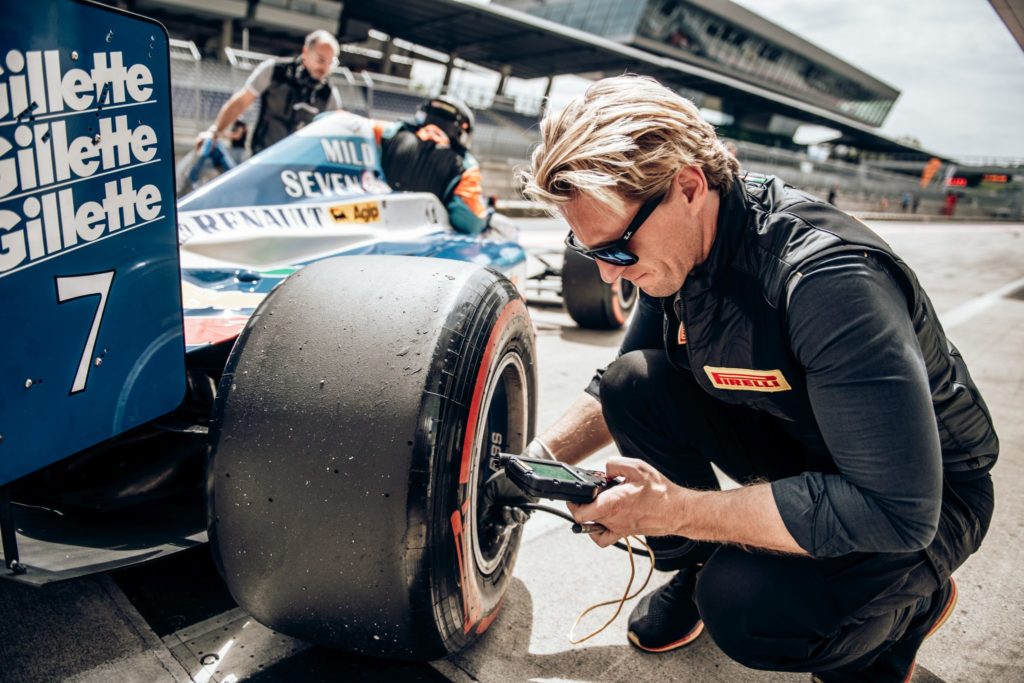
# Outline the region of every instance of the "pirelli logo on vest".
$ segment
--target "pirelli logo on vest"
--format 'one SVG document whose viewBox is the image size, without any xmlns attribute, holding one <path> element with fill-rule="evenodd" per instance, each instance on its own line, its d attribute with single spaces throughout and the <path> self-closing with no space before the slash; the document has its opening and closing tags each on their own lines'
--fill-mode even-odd
<svg viewBox="0 0 1024 683">
<path fill-rule="evenodd" d="M 790 391 L 791 387 L 779 370 L 754 370 L 750 369 L 704 366 L 705 371 L 714 387 L 719 389 L 766 392 L 773 392 Z"/>
</svg>

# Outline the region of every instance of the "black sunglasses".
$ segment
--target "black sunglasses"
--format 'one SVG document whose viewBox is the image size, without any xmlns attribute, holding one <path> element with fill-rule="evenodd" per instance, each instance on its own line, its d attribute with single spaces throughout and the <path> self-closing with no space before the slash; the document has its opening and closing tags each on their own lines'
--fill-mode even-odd
<svg viewBox="0 0 1024 683">
<path fill-rule="evenodd" d="M 577 241 L 574 233 L 570 230 L 565 240 L 565 244 L 572 250 L 589 259 L 602 261 L 617 266 L 628 266 L 637 263 L 639 259 L 635 254 L 624 247 L 645 222 L 667 195 L 667 191 L 653 196 L 642 204 L 622 235 L 616 240 L 604 246 L 591 249 L 585 247 Z"/>
</svg>

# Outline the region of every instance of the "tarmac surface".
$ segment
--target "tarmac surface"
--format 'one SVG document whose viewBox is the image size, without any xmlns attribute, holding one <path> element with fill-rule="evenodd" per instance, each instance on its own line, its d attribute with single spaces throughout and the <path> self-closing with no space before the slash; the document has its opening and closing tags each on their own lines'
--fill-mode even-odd
<svg viewBox="0 0 1024 683">
<path fill-rule="evenodd" d="M 0 681 L 243 681 L 605 681 L 684 680 L 701 682 L 808 681 L 807 674 L 771 674 L 747 669 L 729 660 L 706 634 L 686 648 L 661 655 L 644 654 L 626 643 L 625 626 L 632 601 L 605 631 L 581 645 L 571 645 L 565 636 L 579 613 L 592 604 L 621 596 L 630 572 L 626 553 L 600 549 L 584 537 L 571 534 L 565 521 L 538 513 L 528 522 L 513 579 L 500 616 L 481 640 L 465 653 L 429 665 L 369 660 L 313 647 L 261 627 L 236 608 L 217 576 L 205 548 L 187 551 L 144 567 L 37 589 L 0 581 Z M 938 310 L 949 337 L 960 349 L 993 414 L 1003 449 L 994 471 L 997 510 L 982 549 L 956 572 L 961 601 L 949 622 L 922 647 L 914 682 L 1024 681 L 1024 497 L 1019 490 L 1024 482 L 1024 300 L 1024 224 L 869 222 L 916 271 Z M 549 424 L 576 398 L 596 368 L 613 358 L 622 333 L 581 331 L 556 303 L 530 307 L 536 327 L 539 361 L 539 427 Z M 522 242 L 531 249 L 559 249 L 565 226 L 551 220 L 523 220 Z M 586 617 L 579 631 L 590 632 L 611 616 L 612 607 Z M 614 451 L 609 447 L 586 463 L 597 467 Z M 638 581 L 646 572 L 646 561 L 637 560 Z M 668 575 L 655 573 L 651 586 L 667 581 Z"/>
</svg>

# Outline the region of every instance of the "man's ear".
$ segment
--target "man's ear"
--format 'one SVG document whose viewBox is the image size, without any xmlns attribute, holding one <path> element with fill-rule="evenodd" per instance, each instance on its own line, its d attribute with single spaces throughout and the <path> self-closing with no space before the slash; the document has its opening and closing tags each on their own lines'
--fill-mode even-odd
<svg viewBox="0 0 1024 683">
<path fill-rule="evenodd" d="M 685 166 L 677 172 L 673 179 L 673 183 L 675 184 L 680 195 L 680 199 L 685 202 L 688 210 L 693 213 L 698 213 L 705 202 L 709 189 L 706 177 L 701 168 L 694 166 Z"/>
</svg>

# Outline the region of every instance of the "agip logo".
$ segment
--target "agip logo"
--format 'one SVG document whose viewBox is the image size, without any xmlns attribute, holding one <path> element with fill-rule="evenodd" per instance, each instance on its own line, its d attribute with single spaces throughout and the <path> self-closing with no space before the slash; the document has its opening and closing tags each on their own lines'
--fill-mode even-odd
<svg viewBox="0 0 1024 683">
<path fill-rule="evenodd" d="M 370 223 L 377 222 L 380 217 L 380 209 L 377 202 L 362 202 L 330 206 L 329 213 L 334 223 Z"/>
<path fill-rule="evenodd" d="M 0 129 L 13 126 L 13 135 L 0 135 L 0 278 L 52 257 L 124 231 L 158 220 L 162 212 L 162 195 L 157 185 L 134 182 L 132 172 L 140 167 L 157 163 L 157 133 L 128 109 L 153 102 L 153 76 L 147 64 L 126 64 L 121 51 L 94 52 L 86 56 L 70 51 L 70 63 L 65 63 L 60 50 L 15 50 L 8 50 L 0 67 Z M 82 181 L 105 177 L 101 192 L 83 190 Z M 93 124 L 84 132 L 74 117 L 91 115 Z"/>
</svg>

